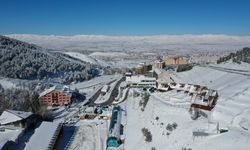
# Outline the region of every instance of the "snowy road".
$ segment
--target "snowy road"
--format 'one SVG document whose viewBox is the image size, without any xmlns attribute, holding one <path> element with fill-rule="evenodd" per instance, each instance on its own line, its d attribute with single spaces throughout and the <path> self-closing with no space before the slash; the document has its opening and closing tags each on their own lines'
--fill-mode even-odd
<svg viewBox="0 0 250 150">
<path fill-rule="evenodd" d="M 124 81 L 125 81 L 125 77 L 122 77 L 118 80 L 117 80 L 109 92 L 109 95 L 105 102 L 99 103 L 95 103 L 95 105 L 106 106 L 111 105 L 115 99 L 115 98 L 118 94 L 118 88 L 121 82 Z"/>
</svg>

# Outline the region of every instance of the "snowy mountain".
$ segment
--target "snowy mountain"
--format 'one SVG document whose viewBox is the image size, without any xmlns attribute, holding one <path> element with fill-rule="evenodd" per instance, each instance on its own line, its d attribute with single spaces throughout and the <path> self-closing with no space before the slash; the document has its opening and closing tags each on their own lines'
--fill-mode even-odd
<svg viewBox="0 0 250 150">
<path fill-rule="evenodd" d="M 53 53 L 35 45 L 9 38 L 0 35 L 0 51 L 1 49 L 0 58 L 0 76 L 11 78 L 28 79 L 38 79 L 61 78 L 63 82 L 80 81 L 91 78 L 95 76 L 93 70 L 94 66 L 88 63 L 83 63 L 79 64 L 79 63 L 72 62 L 65 58 L 66 57 L 59 53 Z"/>
</svg>

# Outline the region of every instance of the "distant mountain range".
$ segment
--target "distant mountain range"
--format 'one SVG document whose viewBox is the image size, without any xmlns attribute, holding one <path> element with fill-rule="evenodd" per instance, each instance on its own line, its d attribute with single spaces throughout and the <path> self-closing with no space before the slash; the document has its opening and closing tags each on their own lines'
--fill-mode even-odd
<svg viewBox="0 0 250 150">
<path fill-rule="evenodd" d="M 163 35 L 141 36 L 118 36 L 96 35 L 79 35 L 67 36 L 45 35 L 19 34 L 5 35 L 9 37 L 36 44 L 43 47 L 62 50 L 81 50 L 104 51 L 149 51 L 156 50 L 160 51 L 164 49 L 177 50 L 207 50 L 211 51 L 224 50 L 237 50 L 246 47 L 250 47 L 250 36 L 244 36 L 222 35 L 211 34 L 197 35 L 188 34 L 186 35 Z"/>
<path fill-rule="evenodd" d="M 83 62 L 77 63 L 77 61 L 70 61 L 74 59 L 66 55 L 59 53 L 54 52 L 50 52 L 43 48 L 38 46 L 10 38 L 4 36 L 0 36 L 0 76 L 5 77 L 11 78 L 28 79 L 38 79 L 42 80 L 47 79 L 59 79 L 60 82 L 67 83 L 74 81 L 81 81 L 92 78 L 96 75 L 95 65 Z"/>
</svg>

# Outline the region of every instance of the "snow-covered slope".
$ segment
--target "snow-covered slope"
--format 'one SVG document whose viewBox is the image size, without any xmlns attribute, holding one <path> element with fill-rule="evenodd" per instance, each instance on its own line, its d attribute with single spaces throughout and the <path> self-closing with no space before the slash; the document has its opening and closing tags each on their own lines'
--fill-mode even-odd
<svg viewBox="0 0 250 150">
<path fill-rule="evenodd" d="M 87 75 L 91 75 L 88 77 L 93 77 L 96 75 L 89 71 L 95 68 L 91 65 L 83 62 L 79 63 L 71 61 L 65 58 L 62 54 L 53 52 L 49 52 L 43 48 L 14 39 L 2 36 L 0 36 L 0 52 L 1 50 L 0 57 L 0 74 L 2 77 L 23 79 L 32 80 L 39 79 L 39 80 L 51 78 L 50 79 L 57 80 L 59 77 L 62 82 L 70 82 L 78 80 L 85 80 Z M 69 81 L 68 79 L 70 74 L 73 78 Z M 77 79 L 73 79 L 75 76 L 75 74 L 78 74 Z"/>
<path fill-rule="evenodd" d="M 72 57 L 76 58 L 85 62 L 87 62 L 93 64 L 98 64 L 97 60 L 92 57 L 88 55 L 75 52 L 66 52 L 64 53 Z"/>
<path fill-rule="evenodd" d="M 238 64 L 231 61 L 233 60 L 230 60 L 230 61 L 215 65 L 218 67 L 228 68 L 232 69 L 241 70 L 249 71 L 250 73 L 250 65 L 248 63 L 242 62 L 240 63 L 242 64 Z"/>
<path fill-rule="evenodd" d="M 118 57 L 124 56 L 122 57 L 130 56 L 128 54 L 121 52 L 94 52 L 90 54 L 90 56 L 101 57 L 117 57 L 120 56 Z"/>
<path fill-rule="evenodd" d="M 249 101 L 250 93 L 250 76 L 231 73 L 225 71 L 221 71 L 205 67 L 195 67 L 190 71 L 177 74 L 176 77 L 179 78 L 180 82 L 187 83 L 207 85 L 210 88 L 218 90 L 219 94 L 218 104 L 216 106 L 214 110 L 213 117 L 216 120 L 220 120 L 220 122 L 226 125 L 243 126 L 250 130 L 250 117 L 246 117 L 245 113 L 250 112 L 250 99 Z M 236 68 L 244 70 L 247 64 L 249 69 L 250 65 L 245 63 L 244 67 L 239 66 Z M 224 66 L 220 65 L 221 67 L 225 67 L 230 68 L 226 63 Z M 236 65 L 232 65 L 233 69 Z"/>
<path fill-rule="evenodd" d="M 214 123 L 208 123 L 208 118 L 201 117 L 197 120 L 192 120 L 186 107 L 170 105 L 168 103 L 168 95 L 173 95 L 181 97 L 184 95 L 181 92 L 177 93 L 170 92 L 160 94 L 158 93 L 151 94 L 150 98 L 144 112 L 140 110 L 139 105 L 140 97 L 134 97 L 130 94 L 127 103 L 127 124 L 125 128 L 126 139 L 125 142 L 125 149 L 150 150 L 153 146 L 157 149 L 171 149 L 176 150 L 184 148 L 190 148 L 193 150 L 210 149 L 217 150 L 233 150 L 237 149 L 244 150 L 250 148 L 250 115 L 249 117 L 250 109 L 250 76 L 221 71 L 206 67 L 198 67 L 198 66 L 189 71 L 175 74 L 173 77 L 180 82 L 187 83 L 204 85 L 213 89 L 218 90 L 219 94 L 218 102 L 211 114 L 211 121 Z M 152 142 L 146 142 L 141 130 L 145 127 L 152 133 Z M 205 131 L 210 134 L 207 136 L 193 137 L 193 131 L 199 131 Z M 219 128 L 227 128 L 230 130 L 226 133 L 216 134 L 217 123 L 219 124 Z M 171 124 L 174 122 L 178 124 L 177 128 L 172 131 L 166 130 L 167 124 Z M 219 66 L 230 68 L 231 65 L 224 64 Z M 238 69 L 242 70 L 249 64 L 245 64 L 244 67 L 238 66 Z M 157 121 L 156 117 L 160 117 Z M 160 95 L 166 95 L 163 97 Z"/>
</svg>

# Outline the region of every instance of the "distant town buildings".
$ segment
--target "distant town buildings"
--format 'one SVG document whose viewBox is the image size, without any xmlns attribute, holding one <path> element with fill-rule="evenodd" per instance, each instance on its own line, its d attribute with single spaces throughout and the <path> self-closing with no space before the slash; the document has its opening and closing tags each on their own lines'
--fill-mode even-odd
<svg viewBox="0 0 250 150">
<path fill-rule="evenodd" d="M 146 73 L 152 69 L 152 65 L 151 64 L 141 63 L 136 67 L 135 73 L 138 74 L 145 74 Z"/>
<path fill-rule="evenodd" d="M 56 105 L 66 105 L 71 103 L 72 91 L 68 88 L 70 87 L 65 86 L 61 86 L 57 85 L 50 88 L 41 93 L 39 97 L 40 98 L 40 102 L 44 104 L 49 106 Z"/>
<path fill-rule="evenodd" d="M 157 58 L 154 63 L 153 66 L 153 68 L 163 69 L 165 67 L 165 63 L 163 59 L 163 56 L 157 56 Z"/>
<path fill-rule="evenodd" d="M 165 65 L 182 65 L 187 64 L 187 61 L 182 57 L 174 56 L 176 57 L 171 57 L 166 59 L 165 61 Z"/>
<path fill-rule="evenodd" d="M 153 65 L 152 69 L 164 69 L 168 70 L 169 69 L 173 69 L 177 67 L 178 68 L 180 66 L 189 64 L 188 63 L 188 58 L 181 56 L 176 56 L 170 57 L 166 59 L 162 56 L 159 55 L 153 63 Z"/>
</svg>

